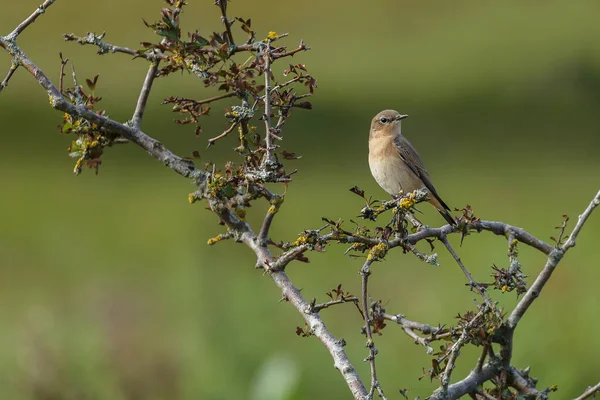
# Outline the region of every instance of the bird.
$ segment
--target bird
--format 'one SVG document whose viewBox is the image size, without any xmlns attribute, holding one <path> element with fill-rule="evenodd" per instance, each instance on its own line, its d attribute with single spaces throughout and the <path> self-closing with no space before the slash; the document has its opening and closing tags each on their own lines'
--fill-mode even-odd
<svg viewBox="0 0 600 400">
<path fill-rule="evenodd" d="M 423 188 L 427 189 L 430 195 L 428 200 L 439 212 L 450 225 L 457 225 L 450 213 L 450 208 L 441 198 L 436 190 L 426 169 L 417 151 L 402 134 L 401 121 L 409 116 L 394 110 L 383 110 L 372 119 L 369 137 L 369 164 L 372 175 L 381 188 L 391 195 L 396 196 L 402 191 L 406 193 Z"/>
</svg>

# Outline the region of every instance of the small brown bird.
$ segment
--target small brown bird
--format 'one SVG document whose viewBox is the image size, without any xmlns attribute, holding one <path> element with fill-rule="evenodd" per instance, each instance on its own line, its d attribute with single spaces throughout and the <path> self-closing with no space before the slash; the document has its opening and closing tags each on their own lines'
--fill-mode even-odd
<svg viewBox="0 0 600 400">
<path fill-rule="evenodd" d="M 450 209 L 442 200 L 435 189 L 419 155 L 415 149 L 401 133 L 401 120 L 407 117 L 394 110 L 384 110 L 375 116 L 371 123 L 369 139 L 369 164 L 372 175 L 380 186 L 391 195 L 397 195 L 401 190 L 406 193 L 423 188 L 427 189 L 430 194 L 429 202 L 434 205 L 449 224 L 456 225 L 455 219 L 449 214 Z"/>
</svg>

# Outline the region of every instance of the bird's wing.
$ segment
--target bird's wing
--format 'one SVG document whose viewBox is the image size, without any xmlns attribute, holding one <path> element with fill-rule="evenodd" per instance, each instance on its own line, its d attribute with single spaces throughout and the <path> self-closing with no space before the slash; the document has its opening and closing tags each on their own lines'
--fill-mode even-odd
<svg viewBox="0 0 600 400">
<path fill-rule="evenodd" d="M 424 166 L 420 157 L 416 150 L 406 138 L 401 135 L 394 138 L 394 143 L 398 151 L 401 158 L 411 171 L 415 173 L 422 181 L 430 193 L 436 198 L 443 208 L 449 211 L 450 209 L 441 199 L 432 183 L 428 173 Z"/>
</svg>

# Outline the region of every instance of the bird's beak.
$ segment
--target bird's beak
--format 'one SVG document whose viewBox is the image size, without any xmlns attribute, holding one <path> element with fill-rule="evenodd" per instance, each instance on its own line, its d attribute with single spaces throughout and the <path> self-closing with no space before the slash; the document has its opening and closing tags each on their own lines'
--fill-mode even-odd
<svg viewBox="0 0 600 400">
<path fill-rule="evenodd" d="M 396 117 L 396 121 L 397 119 L 398 121 L 404 119 L 408 117 L 408 115 L 398 115 L 400 116 Z"/>
</svg>

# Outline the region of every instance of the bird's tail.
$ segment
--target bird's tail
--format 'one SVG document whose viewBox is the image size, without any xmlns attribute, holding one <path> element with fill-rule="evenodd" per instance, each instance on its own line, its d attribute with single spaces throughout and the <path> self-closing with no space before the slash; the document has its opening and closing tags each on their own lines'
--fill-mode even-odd
<svg viewBox="0 0 600 400">
<path fill-rule="evenodd" d="M 456 226 L 457 224 L 455 220 L 450 213 L 450 209 L 440 198 L 436 196 L 431 196 L 433 197 L 430 197 L 429 201 L 439 212 L 446 221 L 452 226 Z"/>
<path fill-rule="evenodd" d="M 449 212 L 448 210 L 442 210 L 438 209 L 439 212 L 444 218 L 451 226 L 455 226 L 456 224 L 456 222 Z"/>
</svg>

